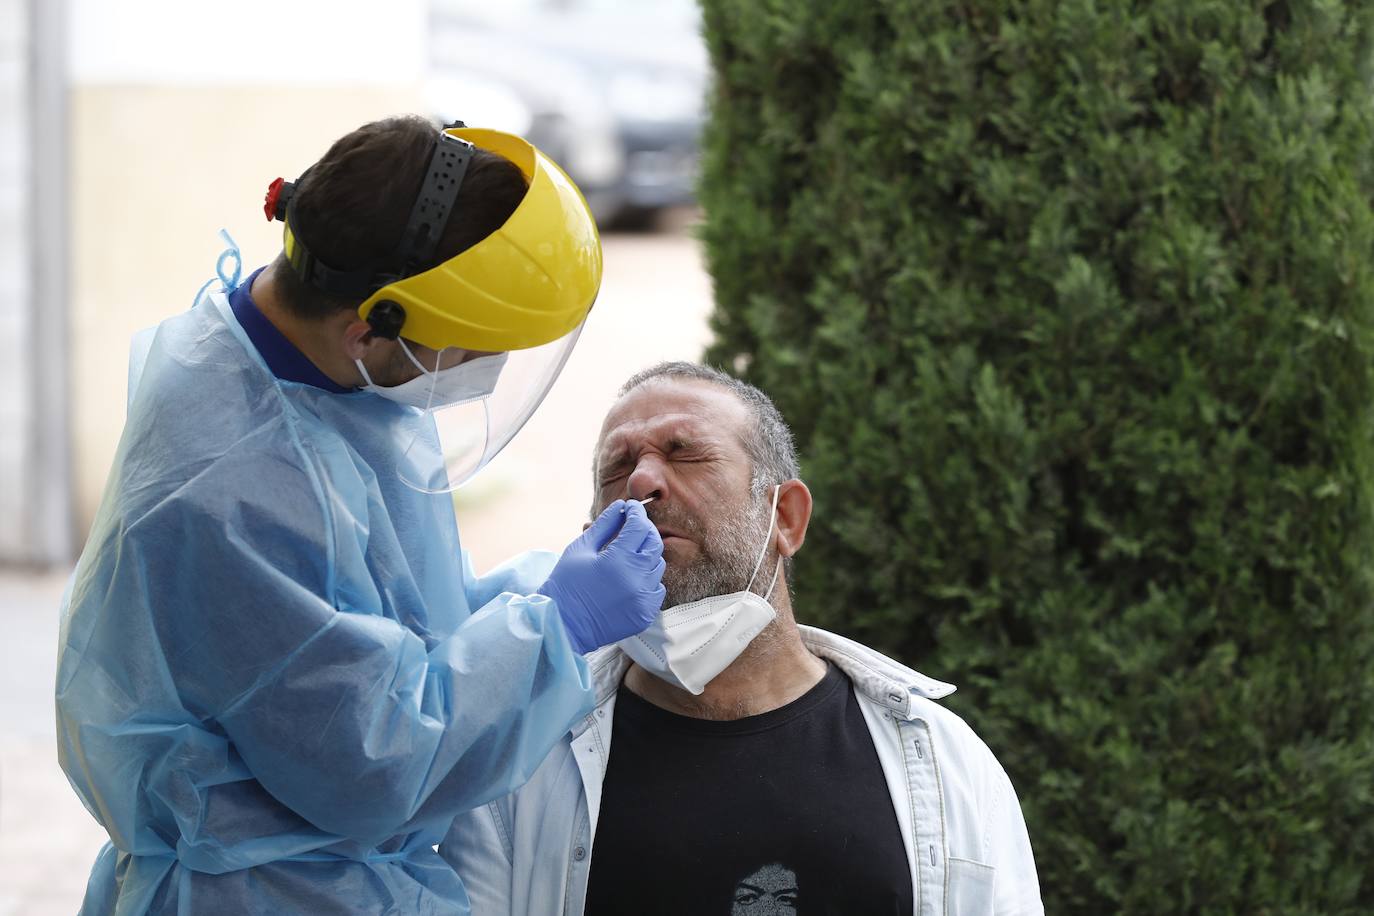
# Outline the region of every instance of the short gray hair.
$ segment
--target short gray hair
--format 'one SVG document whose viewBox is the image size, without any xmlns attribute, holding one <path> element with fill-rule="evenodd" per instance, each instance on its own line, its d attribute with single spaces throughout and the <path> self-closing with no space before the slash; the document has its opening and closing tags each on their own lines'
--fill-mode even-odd
<svg viewBox="0 0 1374 916">
<path fill-rule="evenodd" d="M 742 443 L 752 465 L 752 491 L 757 497 L 772 486 L 799 477 L 800 473 L 793 435 L 773 401 L 757 387 L 709 366 L 683 361 L 671 361 L 657 364 L 633 375 L 619 390 L 618 397 L 623 397 L 641 385 L 657 379 L 691 380 L 711 383 L 728 391 L 747 409 L 752 421 L 743 432 Z"/>
</svg>

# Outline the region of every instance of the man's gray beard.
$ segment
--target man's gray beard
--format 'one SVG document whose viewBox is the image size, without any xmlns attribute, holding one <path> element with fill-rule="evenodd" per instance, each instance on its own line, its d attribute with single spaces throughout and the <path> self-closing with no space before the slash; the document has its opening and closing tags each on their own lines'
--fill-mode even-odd
<svg viewBox="0 0 1374 916">
<path fill-rule="evenodd" d="M 752 496 L 748 501 L 729 514 L 718 518 L 709 534 L 701 533 L 699 526 L 689 533 L 698 534 L 699 555 L 688 566 L 668 565 L 662 579 L 666 592 L 664 609 L 718 595 L 729 594 L 745 590 L 769 532 L 769 503 Z M 767 578 L 771 578 L 771 568 L 766 565 L 760 570 L 769 569 Z"/>
</svg>

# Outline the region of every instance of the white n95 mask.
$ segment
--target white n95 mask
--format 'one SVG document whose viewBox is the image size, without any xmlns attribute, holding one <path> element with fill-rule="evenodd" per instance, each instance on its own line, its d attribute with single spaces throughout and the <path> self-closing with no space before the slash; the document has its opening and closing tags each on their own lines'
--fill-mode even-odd
<svg viewBox="0 0 1374 916">
<path fill-rule="evenodd" d="M 403 352 L 420 371 L 421 375 L 399 385 L 386 387 L 374 384 L 360 359 L 355 362 L 366 383 L 364 388 L 390 400 L 426 411 L 432 411 L 488 397 L 493 392 L 508 357 L 507 352 L 471 359 L 446 369 L 432 370 L 424 368 L 403 340 L 398 340 Z"/>
<path fill-rule="evenodd" d="M 734 662 L 754 638 L 776 618 L 776 611 L 768 601 L 776 582 L 780 566 L 775 571 L 766 594 L 762 597 L 750 590 L 766 556 L 773 532 L 780 487 L 775 487 L 770 514 L 770 523 L 763 549 L 744 591 L 702 599 L 663 610 L 644 632 L 618 642 L 619 647 L 639 665 L 662 680 L 699 696 L 708 683 Z"/>
</svg>

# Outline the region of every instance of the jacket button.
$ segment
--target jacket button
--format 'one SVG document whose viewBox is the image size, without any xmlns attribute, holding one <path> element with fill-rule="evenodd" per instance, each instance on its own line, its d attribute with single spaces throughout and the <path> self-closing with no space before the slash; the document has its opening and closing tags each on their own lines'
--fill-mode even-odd
<svg viewBox="0 0 1374 916">
<path fill-rule="evenodd" d="M 578 845 L 574 850 L 574 859 L 577 861 L 582 861 L 586 856 L 586 851 L 584 846 Z"/>
</svg>

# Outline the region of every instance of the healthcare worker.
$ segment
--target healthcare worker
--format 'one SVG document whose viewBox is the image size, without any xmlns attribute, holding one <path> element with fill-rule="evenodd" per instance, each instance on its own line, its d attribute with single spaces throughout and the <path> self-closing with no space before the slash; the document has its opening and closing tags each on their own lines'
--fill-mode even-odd
<svg viewBox="0 0 1374 916">
<path fill-rule="evenodd" d="M 643 630 L 662 605 L 662 544 L 639 503 L 616 503 L 561 555 L 528 555 L 477 579 L 460 548 L 449 490 L 490 460 L 538 405 L 566 359 L 599 288 L 602 260 L 595 225 L 578 190 L 553 162 L 517 136 L 460 126 L 437 132 L 420 118 L 397 118 L 369 124 L 340 139 L 297 183 L 273 182 L 265 211 L 285 222 L 283 254 L 240 284 L 235 250 L 221 257 L 222 288 L 159 326 L 149 345 L 135 347 L 128 418 L 103 502 L 65 601 L 56 692 L 60 761 L 82 801 L 111 835 L 90 876 L 83 914 L 462 914 L 469 910 L 462 883 L 433 850 L 455 814 L 515 789 L 594 699 L 583 653 Z"/>
</svg>

